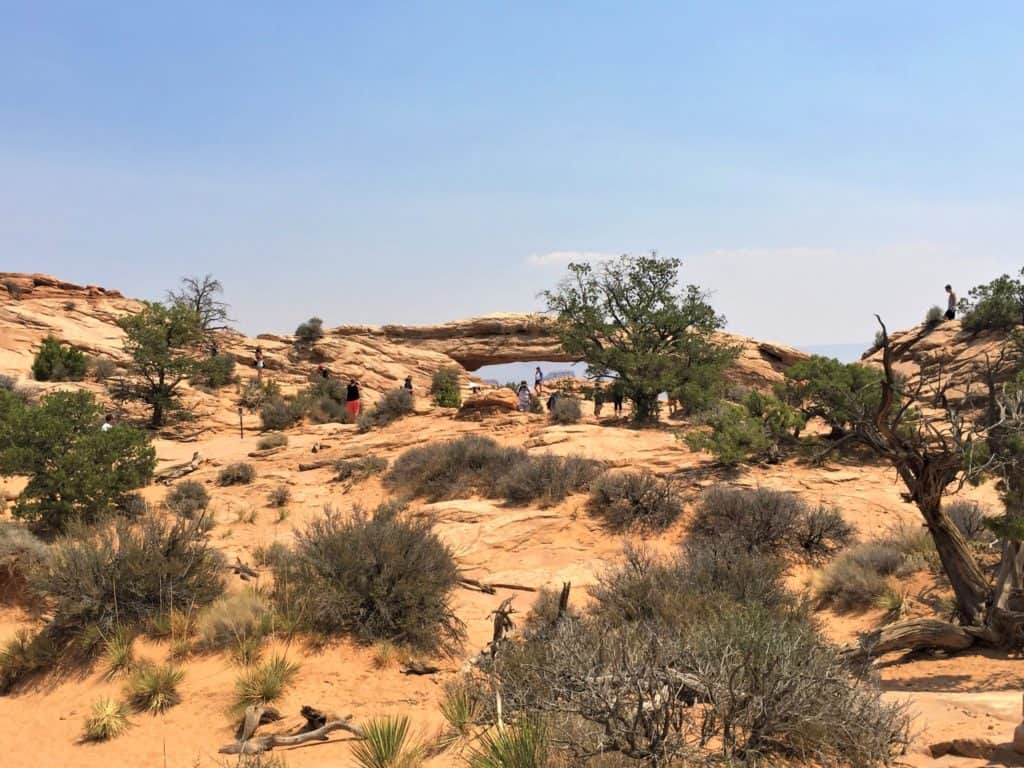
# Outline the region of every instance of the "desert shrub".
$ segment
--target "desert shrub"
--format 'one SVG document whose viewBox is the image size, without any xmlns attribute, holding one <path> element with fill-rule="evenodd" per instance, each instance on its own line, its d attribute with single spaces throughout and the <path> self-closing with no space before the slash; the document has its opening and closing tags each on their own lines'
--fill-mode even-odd
<svg viewBox="0 0 1024 768">
<path fill-rule="evenodd" d="M 33 573 L 32 586 L 50 605 L 50 618 L 44 630 L 57 644 L 72 641 L 94 643 L 120 629 L 130 631 L 142 627 L 156 616 L 167 612 L 175 605 L 202 607 L 212 601 L 223 592 L 223 556 L 209 545 L 197 520 L 176 519 L 173 523 L 150 517 L 133 524 L 123 520 L 93 529 L 83 529 L 54 543 L 45 565 Z M 92 648 L 80 647 L 82 652 L 91 652 Z"/>
<path fill-rule="evenodd" d="M 961 301 L 961 310 L 963 314 L 962 325 L 965 330 L 978 331 L 993 329 L 1011 329 L 1024 320 L 1024 286 L 1019 275 L 1016 279 L 1005 273 L 991 282 L 971 288 L 967 299 Z"/>
<path fill-rule="evenodd" d="M 134 646 L 134 634 L 124 627 L 117 627 L 103 640 L 103 658 L 104 676 L 108 681 L 131 671 L 135 665 Z"/>
<path fill-rule="evenodd" d="M 713 454 L 722 464 L 733 465 L 764 452 L 770 445 L 760 420 L 750 415 L 744 407 L 729 403 L 720 403 L 706 416 L 706 422 L 711 431 L 695 431 L 686 436 L 686 442 L 692 450 L 706 451 Z"/>
<path fill-rule="evenodd" d="M 236 362 L 232 355 L 223 354 L 211 355 L 197 364 L 195 378 L 198 383 L 214 389 L 219 389 L 234 381 Z"/>
<path fill-rule="evenodd" d="M 117 372 L 117 364 L 112 360 L 108 358 L 95 358 L 92 362 L 92 371 L 93 375 L 97 381 L 102 382 L 115 376 Z"/>
<path fill-rule="evenodd" d="M 271 379 L 251 379 L 238 387 L 239 405 L 251 411 L 260 410 L 266 403 L 281 398 L 280 386 Z"/>
<path fill-rule="evenodd" d="M 164 505 L 171 511 L 177 515 L 189 518 L 195 517 L 197 513 L 205 512 L 210 502 L 210 496 L 203 484 L 193 480 L 181 480 L 166 495 Z"/>
<path fill-rule="evenodd" d="M 940 306 L 932 306 L 927 312 L 925 317 L 924 324 L 928 327 L 934 327 L 943 321 L 944 317 L 944 312 Z"/>
<path fill-rule="evenodd" d="M 118 505 L 118 513 L 128 519 L 135 519 L 149 514 L 151 510 L 149 503 L 141 493 L 128 493 L 120 501 Z"/>
<path fill-rule="evenodd" d="M 184 672 L 180 668 L 167 664 L 165 665 L 145 665 L 138 668 L 132 675 L 126 687 L 126 698 L 133 709 L 138 712 L 148 712 L 152 714 L 159 714 L 181 702 L 181 697 L 178 688 L 184 676 Z"/>
<path fill-rule="evenodd" d="M 410 722 L 407 716 L 389 716 L 370 720 L 361 726 L 365 737 L 354 744 L 352 751 L 353 759 L 360 768 L 417 768 L 425 758 L 421 746 L 410 743 Z"/>
<path fill-rule="evenodd" d="M 353 459 L 342 459 L 335 463 L 334 468 L 336 475 L 335 479 L 342 482 L 349 481 L 357 482 L 374 475 L 383 473 L 387 468 L 388 464 L 387 459 L 370 455 Z"/>
<path fill-rule="evenodd" d="M 100 429 L 104 413 L 89 392 L 55 392 L 47 395 L 36 405 L 29 405 L 13 394 L 0 390 L 0 473 L 26 475 L 30 477 L 14 508 L 14 515 L 44 530 L 61 531 L 73 520 L 92 521 L 115 511 L 129 491 L 147 484 L 155 465 L 155 453 L 145 432 L 127 426 L 118 426 L 105 432 Z"/>
<path fill-rule="evenodd" d="M 347 520 L 331 509 L 298 532 L 292 557 L 274 567 L 276 598 L 284 613 L 301 616 L 310 629 L 330 634 L 350 634 L 362 642 L 391 641 L 422 650 L 452 650 L 461 641 L 463 629 L 449 602 L 449 594 L 458 582 L 458 570 L 452 553 L 433 531 L 430 521 L 406 518 L 395 505 L 383 505 L 369 515 L 357 507 Z"/>
<path fill-rule="evenodd" d="M 385 392 L 381 400 L 372 407 L 360 415 L 358 422 L 361 431 L 367 431 L 374 427 L 382 427 L 406 415 L 413 413 L 414 409 L 413 395 L 405 388 L 397 388 Z"/>
<path fill-rule="evenodd" d="M 15 390 L 17 382 L 16 378 L 5 374 L 0 374 L 0 390 L 8 392 L 12 392 Z"/>
<path fill-rule="evenodd" d="M 239 644 L 251 639 L 262 640 L 271 632 L 273 615 L 272 608 L 266 598 L 252 590 L 245 590 L 238 593 L 222 596 L 202 610 L 198 615 L 195 622 L 196 644 L 201 650 L 214 651 L 234 648 Z"/>
<path fill-rule="evenodd" d="M 456 408 L 462 405 L 461 392 L 459 387 L 460 369 L 452 366 L 439 368 L 432 376 L 430 392 L 438 406 Z"/>
<path fill-rule="evenodd" d="M 944 505 L 944 510 L 966 539 L 970 541 L 989 542 L 993 538 L 990 529 L 984 524 L 988 516 L 983 506 L 976 502 L 959 500 Z"/>
<path fill-rule="evenodd" d="M 447 682 L 444 686 L 444 695 L 439 708 L 447 724 L 444 741 L 451 742 L 470 736 L 474 727 L 481 722 L 484 708 L 480 697 L 478 688 L 467 684 L 464 680 L 456 678 Z"/>
<path fill-rule="evenodd" d="M 26 629 L 20 629 L 0 649 L 0 694 L 6 694 L 16 685 L 31 676 L 51 668 L 57 661 L 59 651 L 47 633 L 39 632 L 34 633 Z"/>
<path fill-rule="evenodd" d="M 433 501 L 464 497 L 475 492 L 491 498 L 504 498 L 514 503 L 524 503 L 539 499 L 547 503 L 558 502 L 569 493 L 586 489 L 599 470 L 598 463 L 576 457 L 532 456 L 522 449 L 502 447 L 490 438 L 474 435 L 409 449 L 395 461 L 386 479 L 389 486 Z"/>
<path fill-rule="evenodd" d="M 218 485 L 225 486 L 248 484 L 252 482 L 256 474 L 254 466 L 250 463 L 246 462 L 236 462 L 225 467 L 218 473 L 217 480 Z"/>
<path fill-rule="evenodd" d="M 557 397 L 549 414 L 551 419 L 557 423 L 564 424 L 568 424 L 577 423 L 582 417 L 580 402 L 577 398 L 564 395 Z"/>
<path fill-rule="evenodd" d="M 500 497 L 513 504 L 539 503 L 542 507 L 553 505 L 565 499 L 569 494 L 586 490 L 600 473 L 601 465 L 595 461 L 576 456 L 563 457 L 550 454 L 528 456 L 508 468 L 506 472 L 497 478 L 493 488 L 488 495 Z"/>
<path fill-rule="evenodd" d="M 323 321 L 318 317 L 315 316 L 302 323 L 296 328 L 295 335 L 298 342 L 306 344 L 311 344 L 317 341 L 323 337 Z"/>
<path fill-rule="evenodd" d="M 84 377 L 86 369 L 86 359 L 84 353 L 73 345 L 64 345 L 53 336 L 48 336 L 43 341 L 34 359 L 32 367 L 33 377 L 38 381 L 53 381 L 80 380 Z"/>
<path fill-rule="evenodd" d="M 550 764 L 549 757 L 550 750 L 547 739 L 547 733 L 540 719 L 534 718 L 526 718 L 508 727 L 494 728 L 484 732 L 470 752 L 467 761 L 469 768 L 544 768 Z"/>
<path fill-rule="evenodd" d="M 16 300 L 20 300 L 24 294 L 24 290 L 17 282 L 12 279 L 5 279 L 0 283 L 4 286 L 10 298 Z"/>
<path fill-rule="evenodd" d="M 888 577 L 908 574 L 925 566 L 931 557 L 928 543 L 923 541 L 915 530 L 899 529 L 884 539 L 860 544 L 839 555 L 819 576 L 816 593 L 820 602 L 842 611 L 865 609 L 874 605 L 890 586 Z"/>
<path fill-rule="evenodd" d="M 840 436 L 853 424 L 868 418 L 875 412 L 881 393 L 881 372 L 875 368 L 857 363 L 842 363 L 836 359 L 815 355 L 788 368 L 785 373 L 786 379 L 785 384 L 779 388 L 782 400 L 801 411 L 804 419 L 821 418 L 831 427 L 834 436 Z M 876 339 L 876 348 L 881 346 L 880 339 Z"/>
<path fill-rule="evenodd" d="M 130 726 L 127 709 L 122 703 L 109 697 L 102 697 L 93 703 L 89 715 L 85 721 L 83 739 L 92 742 L 100 742 L 112 739 L 124 733 Z"/>
<path fill-rule="evenodd" d="M 280 484 L 271 490 L 268 494 L 268 502 L 272 507 L 281 508 L 285 507 L 289 502 L 291 497 L 290 490 L 286 485 Z"/>
<path fill-rule="evenodd" d="M 287 446 L 289 441 L 288 436 L 279 432 L 272 432 L 272 433 L 262 436 L 257 443 L 257 448 L 261 450 L 266 450 L 274 448 Z"/>
<path fill-rule="evenodd" d="M 812 560 L 832 555 L 852 542 L 855 532 L 854 527 L 845 521 L 838 509 L 819 507 L 807 511 L 800 516 L 795 534 L 795 542 L 806 558 Z"/>
<path fill-rule="evenodd" d="M 619 531 L 634 527 L 655 530 L 661 530 L 672 524 L 682 512 L 682 500 L 676 485 L 670 480 L 662 480 L 649 472 L 607 472 L 593 482 L 587 509 L 590 514 L 600 518 L 608 527 Z"/>
<path fill-rule="evenodd" d="M 242 713 L 248 706 L 271 703 L 278 700 L 294 683 L 299 670 L 298 664 L 278 655 L 275 655 L 263 664 L 243 671 L 236 683 L 236 691 L 233 709 L 236 713 Z"/>
<path fill-rule="evenodd" d="M 691 536 L 708 539 L 734 539 L 744 550 L 771 553 L 785 550 L 796 537 L 798 528 L 806 507 L 794 494 L 765 489 L 739 489 L 720 486 L 714 486 L 703 494 L 690 529 Z"/>
<path fill-rule="evenodd" d="M 278 540 L 265 546 L 261 545 L 253 548 L 253 558 L 256 565 L 274 568 L 285 564 L 290 555 L 290 551 L 286 545 Z"/>
<path fill-rule="evenodd" d="M 10 601 L 30 601 L 31 597 L 27 589 L 29 576 L 33 570 L 41 566 L 47 559 L 49 550 L 46 544 L 35 536 L 24 525 L 8 522 L 0 522 L 0 604 Z"/>
<path fill-rule="evenodd" d="M 284 430 L 300 421 L 304 417 L 306 402 L 299 399 L 287 400 L 279 396 L 275 396 L 264 401 L 260 406 L 261 429 L 265 431 L 270 430 Z"/>
</svg>

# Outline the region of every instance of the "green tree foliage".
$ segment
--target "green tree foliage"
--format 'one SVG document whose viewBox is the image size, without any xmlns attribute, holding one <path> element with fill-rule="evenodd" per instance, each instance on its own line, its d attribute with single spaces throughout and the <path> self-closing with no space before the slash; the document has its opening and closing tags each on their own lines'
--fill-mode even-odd
<svg viewBox="0 0 1024 768">
<path fill-rule="evenodd" d="M 100 429 L 103 419 L 102 410 L 89 392 L 54 392 L 44 397 L 37 406 L 28 405 L 11 393 L 0 391 L 0 473 L 26 475 L 30 478 L 14 509 L 14 514 L 48 530 L 63 530 L 72 519 L 91 521 L 113 510 L 124 501 L 129 491 L 147 484 L 155 465 L 155 453 L 145 433 L 129 426 L 118 426 L 106 431 Z"/>
<path fill-rule="evenodd" d="M 1024 268 L 1015 278 L 1005 273 L 989 283 L 974 287 L 969 292 L 968 298 L 961 301 L 960 310 L 964 313 L 962 325 L 964 329 L 972 331 L 1013 328 L 1024 321 Z"/>
<path fill-rule="evenodd" d="M 570 264 L 568 277 L 554 290 L 545 292 L 548 310 L 558 314 L 557 333 L 566 352 L 587 362 L 589 375 L 618 379 L 632 403 L 636 421 L 650 421 L 657 418 L 659 392 L 675 392 L 695 380 L 717 379 L 722 371 L 735 357 L 735 351 L 716 342 L 712 335 L 723 328 L 725 321 L 708 302 L 706 293 L 693 284 L 680 293 L 677 289 L 680 260 L 660 258 L 654 254 L 643 257 L 625 256 L 596 268 L 588 264 Z"/>
<path fill-rule="evenodd" d="M 123 346 L 131 359 L 130 371 L 135 379 L 128 387 L 128 394 L 152 407 L 151 426 L 156 427 L 163 426 L 168 411 L 178 406 L 178 388 L 183 381 L 195 373 L 198 367 L 195 351 L 203 336 L 202 324 L 199 315 L 191 308 L 182 303 L 167 305 L 150 301 L 140 312 L 120 319 L 119 324 L 126 335 Z"/>
<path fill-rule="evenodd" d="M 430 392 L 438 406 L 445 407 L 460 407 L 462 402 L 459 386 L 459 369 L 453 366 L 445 366 L 435 372 L 432 379 Z"/>
<path fill-rule="evenodd" d="M 739 404 L 721 402 L 705 419 L 712 430 L 690 433 L 685 439 L 693 450 L 705 450 L 715 455 L 722 464 L 733 465 L 749 459 L 780 460 L 782 444 L 794 438 L 806 423 L 800 412 L 778 398 L 753 391 Z"/>
<path fill-rule="evenodd" d="M 43 341 L 40 348 L 35 357 L 32 368 L 33 376 L 37 381 L 53 381 L 80 380 L 84 377 L 87 365 L 85 356 L 79 349 L 72 345 L 65 345 L 52 336 L 48 336 Z"/>
<path fill-rule="evenodd" d="M 854 363 L 844 364 L 835 359 L 822 356 L 813 356 L 790 367 L 785 373 L 786 380 L 779 393 L 784 402 L 800 409 L 805 419 L 820 418 L 830 426 L 835 437 L 841 436 L 850 426 L 866 418 L 877 409 L 881 392 L 881 373 L 877 369 Z"/>
</svg>

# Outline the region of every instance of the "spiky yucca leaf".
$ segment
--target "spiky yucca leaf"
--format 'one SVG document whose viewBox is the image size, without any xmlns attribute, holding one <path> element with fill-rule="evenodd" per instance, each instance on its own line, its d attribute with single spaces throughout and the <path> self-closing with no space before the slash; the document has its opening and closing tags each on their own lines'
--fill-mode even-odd
<svg viewBox="0 0 1024 768">
<path fill-rule="evenodd" d="M 469 768 L 542 768 L 546 765 L 548 753 L 545 730 L 541 724 L 528 720 L 514 726 L 494 728 L 481 736 L 479 744 L 468 757 Z"/>
<path fill-rule="evenodd" d="M 167 665 L 147 665 L 137 668 L 129 680 L 126 690 L 128 701 L 136 711 L 158 714 L 179 703 L 181 698 L 177 688 L 184 676 L 184 671 L 168 663 Z"/>
<path fill-rule="evenodd" d="M 135 664 L 134 653 L 134 637 L 126 628 L 120 627 L 104 639 L 104 677 L 108 680 L 112 680 L 121 675 L 129 673 Z"/>
<path fill-rule="evenodd" d="M 266 662 L 243 672 L 236 682 L 236 695 L 233 710 L 242 713 L 249 705 L 270 703 L 281 697 L 286 690 L 293 684 L 299 670 L 299 664 L 289 661 L 285 657 L 275 654 Z"/>
<path fill-rule="evenodd" d="M 93 704 L 90 715 L 85 722 L 84 739 L 88 741 L 104 741 L 115 738 L 125 732 L 131 724 L 128 720 L 126 707 L 120 702 L 108 697 L 102 697 Z"/>
<path fill-rule="evenodd" d="M 424 757 L 423 746 L 409 743 L 410 735 L 410 722 L 407 716 L 389 716 L 371 720 L 362 727 L 364 738 L 353 746 L 353 756 L 360 768 L 414 768 L 422 763 Z"/>
</svg>

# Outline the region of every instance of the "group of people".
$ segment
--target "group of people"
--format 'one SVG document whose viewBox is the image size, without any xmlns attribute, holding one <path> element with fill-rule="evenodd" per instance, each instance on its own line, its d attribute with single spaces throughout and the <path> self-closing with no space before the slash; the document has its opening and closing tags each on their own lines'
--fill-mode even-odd
<svg viewBox="0 0 1024 768">
<path fill-rule="evenodd" d="M 543 391 L 544 378 L 541 369 L 537 367 L 535 373 L 535 385 L 532 393 L 524 379 L 520 384 L 516 391 L 518 399 L 518 411 L 523 412 L 531 412 L 533 397 L 539 398 Z M 606 399 L 606 394 L 599 380 L 595 386 L 593 395 L 594 401 L 594 417 L 599 417 Z M 611 389 L 611 397 L 615 416 L 621 416 L 624 402 L 624 395 L 621 387 L 614 385 Z M 552 411 L 557 403 L 560 392 L 553 391 L 546 402 L 547 411 Z"/>
</svg>

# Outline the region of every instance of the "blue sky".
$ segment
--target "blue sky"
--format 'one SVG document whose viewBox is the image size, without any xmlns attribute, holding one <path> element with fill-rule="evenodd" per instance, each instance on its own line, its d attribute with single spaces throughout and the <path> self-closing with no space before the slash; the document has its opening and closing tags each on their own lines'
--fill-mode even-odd
<svg viewBox="0 0 1024 768">
<path fill-rule="evenodd" d="M 432 322 L 494 311 L 537 308 L 537 292 L 557 281 L 572 254 L 608 254 L 652 250 L 684 260 L 683 280 L 710 287 L 732 330 L 798 345 L 870 341 L 876 310 L 898 327 L 916 323 L 950 281 L 961 289 L 1020 266 L 1024 224 L 1024 6 L 1018 3 L 818 2 L 800 3 L 299 3 L 0 3 L 0 271 L 43 271 L 156 299 L 183 274 L 212 272 L 223 281 L 240 326 L 247 331 L 287 331 L 313 313 L 327 322 Z"/>
</svg>

